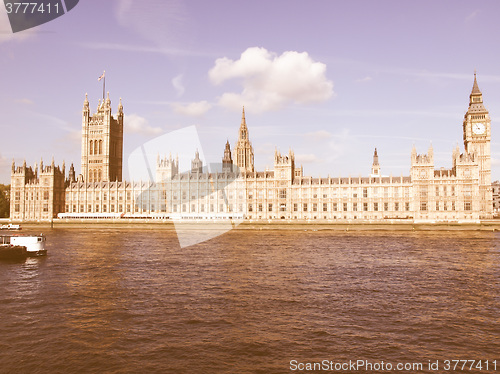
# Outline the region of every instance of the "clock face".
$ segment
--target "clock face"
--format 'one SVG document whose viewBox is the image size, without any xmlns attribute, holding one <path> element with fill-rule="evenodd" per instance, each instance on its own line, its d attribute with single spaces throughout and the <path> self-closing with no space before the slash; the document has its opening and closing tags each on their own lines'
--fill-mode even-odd
<svg viewBox="0 0 500 374">
<path fill-rule="evenodd" d="M 479 135 L 481 135 L 485 133 L 485 125 L 482 123 L 474 123 L 472 126 L 472 130 L 474 134 Z"/>
</svg>

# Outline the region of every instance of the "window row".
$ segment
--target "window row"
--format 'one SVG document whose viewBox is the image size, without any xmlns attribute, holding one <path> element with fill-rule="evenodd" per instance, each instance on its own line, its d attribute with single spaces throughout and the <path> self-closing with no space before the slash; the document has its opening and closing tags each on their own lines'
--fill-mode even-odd
<svg viewBox="0 0 500 374">
<path fill-rule="evenodd" d="M 410 203 L 406 202 L 402 203 L 398 202 L 391 204 L 387 202 L 382 204 L 377 202 L 373 203 L 366 203 L 340 203 L 321 203 L 323 204 L 314 203 L 310 204 L 306 203 L 298 204 L 300 203 L 293 203 L 293 211 L 296 212 L 300 211 L 307 212 L 316 212 L 321 211 L 325 212 L 334 211 L 402 211 L 410 211 Z M 256 212 L 262 212 L 266 208 L 265 204 L 259 203 L 255 204 Z M 277 205 L 279 211 L 287 211 L 285 202 Z M 254 212 L 254 204 L 248 204 L 248 212 Z M 267 211 L 272 212 L 273 210 L 273 204 L 269 203 L 267 206 Z"/>
<path fill-rule="evenodd" d="M 437 201 L 435 203 L 435 211 L 455 211 L 456 209 L 456 202 L 454 201 L 449 202 L 445 201 L 441 202 Z M 431 204 L 426 201 L 420 201 L 420 211 L 430 211 L 431 209 Z M 464 202 L 463 203 L 463 210 L 468 211 L 472 211 L 472 202 L 470 201 L 466 201 Z"/>
</svg>

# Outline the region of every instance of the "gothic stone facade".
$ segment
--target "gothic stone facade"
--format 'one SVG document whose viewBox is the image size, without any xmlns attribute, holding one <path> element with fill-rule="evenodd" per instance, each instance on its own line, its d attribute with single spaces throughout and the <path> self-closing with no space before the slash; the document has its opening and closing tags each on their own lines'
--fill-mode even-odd
<svg viewBox="0 0 500 374">
<path fill-rule="evenodd" d="M 235 148 L 231 151 L 229 142 L 226 143 L 221 170 L 208 172 L 196 153 L 189 172 L 179 172 L 179 161 L 170 157 L 158 157 L 156 165 L 156 179 L 152 181 L 122 181 L 123 107 L 120 103 L 116 117 L 112 117 L 109 97 L 99 105 L 95 114 L 91 117 L 87 98 L 84 103 L 82 126 L 82 174 L 76 179 L 73 164 L 68 177 L 57 166 L 28 168 L 25 163 L 20 167 L 12 166 L 11 220 L 49 220 L 57 217 L 78 218 L 128 217 L 214 219 L 241 217 L 251 220 L 283 219 L 288 220 L 317 220 L 354 222 L 363 221 L 412 220 L 416 222 L 474 222 L 492 217 L 493 211 L 490 150 L 491 122 L 475 77 L 468 110 L 463 120 L 463 132 L 465 151 L 461 154 L 458 147 L 452 151 L 452 169 L 435 169 L 432 145 L 425 154 L 418 154 L 414 146 L 411 152 L 410 176 L 381 176 L 377 150 L 375 150 L 370 177 L 304 177 L 302 167 L 296 166 L 293 150 L 286 154 L 275 151 L 273 170 L 256 171 L 254 167 L 254 155 L 244 111 Z"/>
<path fill-rule="evenodd" d="M 65 203 L 64 194 L 67 183 L 65 180 L 65 167 L 63 163 L 62 170 L 52 162 L 50 166 L 44 166 L 42 159 L 39 165 L 35 164 L 34 168 L 26 166 L 26 161 L 22 166 L 16 167 L 14 163 L 12 164 L 11 179 L 11 190 L 10 215 L 11 219 L 20 221 L 41 220 L 50 220 L 65 208 Z"/>
</svg>

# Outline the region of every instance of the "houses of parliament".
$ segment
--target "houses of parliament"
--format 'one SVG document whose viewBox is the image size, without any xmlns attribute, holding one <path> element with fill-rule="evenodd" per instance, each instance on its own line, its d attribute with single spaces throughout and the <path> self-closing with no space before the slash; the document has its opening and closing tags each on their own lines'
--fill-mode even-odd
<svg viewBox="0 0 500 374">
<path fill-rule="evenodd" d="M 221 168 L 210 171 L 194 151 L 190 170 L 180 172 L 178 158 L 157 156 L 154 181 L 126 181 L 122 179 L 123 157 L 123 106 L 120 99 L 117 113 L 113 115 L 109 97 L 100 101 L 95 112 L 91 113 L 88 98 L 84 100 L 82 116 L 81 173 L 76 175 L 74 165 L 70 166 L 40 163 L 34 167 L 12 163 L 10 216 L 13 221 L 49 221 L 55 219 L 133 218 L 214 220 L 240 218 L 253 221 L 268 220 L 343 222 L 396 222 L 401 219 L 416 222 L 478 222 L 492 217 L 493 210 L 491 176 L 491 123 L 489 114 L 483 103 L 483 97 L 475 75 L 468 108 L 463 121 L 464 152 L 457 146 L 452 152 L 452 169 L 435 168 L 432 145 L 425 154 L 419 154 L 414 146 L 409 159 L 410 174 L 406 176 L 382 176 L 376 148 L 369 177 L 317 178 L 303 175 L 303 168 L 296 165 L 293 150 L 286 154 L 275 151 L 273 170 L 257 171 L 254 167 L 254 153 L 245 116 L 244 108 L 236 144 L 232 150 L 228 140 L 223 150 Z"/>
</svg>

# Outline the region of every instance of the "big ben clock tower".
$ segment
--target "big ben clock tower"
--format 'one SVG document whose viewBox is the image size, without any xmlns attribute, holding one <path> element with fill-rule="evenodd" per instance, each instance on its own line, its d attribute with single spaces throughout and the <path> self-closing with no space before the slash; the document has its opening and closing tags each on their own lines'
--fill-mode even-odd
<svg viewBox="0 0 500 374">
<path fill-rule="evenodd" d="M 491 218 L 493 209 L 491 182 L 491 153 L 490 149 L 491 133 L 491 122 L 488 110 L 484 107 L 482 94 L 477 83 L 476 74 L 474 74 L 474 81 L 469 104 L 468 110 L 464 117 L 463 128 L 463 135 L 465 151 L 470 154 L 475 154 L 475 159 L 478 163 L 479 167 L 479 189 L 480 197 L 481 218 Z"/>
</svg>

